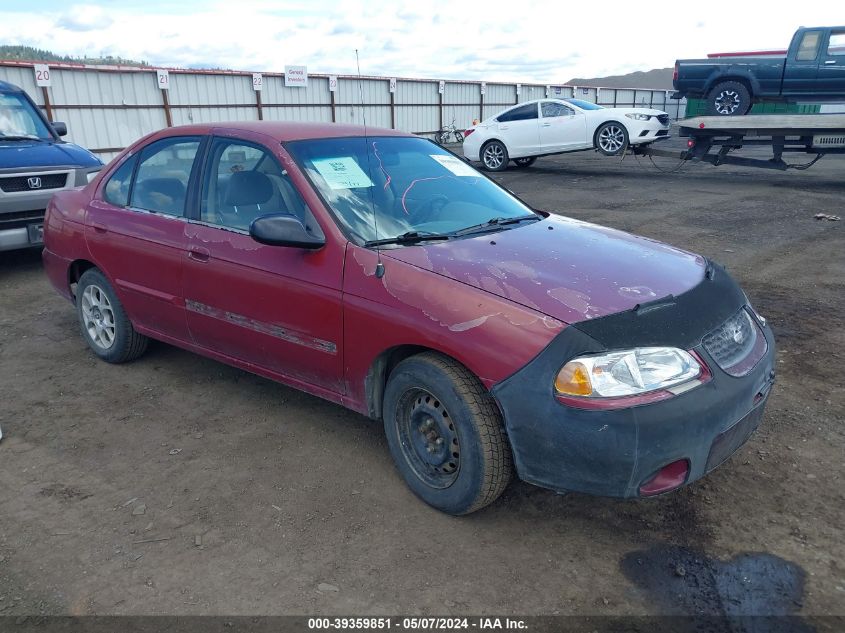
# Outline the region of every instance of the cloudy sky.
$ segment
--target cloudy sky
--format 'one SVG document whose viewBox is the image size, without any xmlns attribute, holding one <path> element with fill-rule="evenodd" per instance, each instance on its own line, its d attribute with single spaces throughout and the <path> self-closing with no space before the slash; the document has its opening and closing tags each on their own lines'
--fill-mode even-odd
<svg viewBox="0 0 845 633">
<path fill-rule="evenodd" d="M 78 4 L 64 0 L 0 0 L 0 44 L 24 44 L 72 55 L 111 55 L 144 60 L 154 65 L 199 68 L 214 67 L 258 71 L 281 71 L 286 64 L 304 64 L 311 73 L 349 74 L 355 72 L 355 48 L 359 49 L 362 73 L 367 75 L 560 83 L 574 77 L 595 77 L 670 66 L 676 57 L 698 57 L 710 52 L 786 47 L 796 27 L 845 23 L 843 0 L 809 0 L 779 4 L 773 0 L 724 4 L 705 0 L 672 2 L 559 0 L 484 1 L 428 0 L 361 1 L 207 0 L 99 0 Z"/>
</svg>

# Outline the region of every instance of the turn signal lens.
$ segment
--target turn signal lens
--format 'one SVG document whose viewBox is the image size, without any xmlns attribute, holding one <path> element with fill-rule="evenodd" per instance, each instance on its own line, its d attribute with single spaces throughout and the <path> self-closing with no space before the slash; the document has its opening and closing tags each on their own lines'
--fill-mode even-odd
<svg viewBox="0 0 845 633">
<path fill-rule="evenodd" d="M 590 395 L 593 390 L 588 371 L 584 364 L 576 361 L 571 361 L 564 366 L 557 375 L 555 382 L 555 388 L 558 393 L 567 395 L 584 396 Z"/>
</svg>

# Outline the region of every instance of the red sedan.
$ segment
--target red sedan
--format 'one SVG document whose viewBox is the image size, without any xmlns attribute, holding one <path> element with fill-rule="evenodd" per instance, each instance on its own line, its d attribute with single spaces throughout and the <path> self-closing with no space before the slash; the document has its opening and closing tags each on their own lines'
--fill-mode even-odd
<svg viewBox="0 0 845 633">
<path fill-rule="evenodd" d="M 123 152 L 85 188 L 57 193 L 46 212 L 44 264 L 53 286 L 76 305 L 83 336 L 94 353 L 107 362 L 120 363 L 139 357 L 151 337 L 282 382 L 383 421 L 392 455 L 402 476 L 420 498 L 447 513 L 466 514 L 495 501 L 515 472 L 524 480 L 549 488 L 625 497 L 648 496 L 668 491 L 699 478 L 729 457 L 757 427 L 774 377 L 772 332 L 728 274 L 705 258 L 643 238 L 533 210 L 451 153 L 426 140 L 394 131 L 342 125 L 258 122 L 172 127 L 148 136 Z"/>
</svg>

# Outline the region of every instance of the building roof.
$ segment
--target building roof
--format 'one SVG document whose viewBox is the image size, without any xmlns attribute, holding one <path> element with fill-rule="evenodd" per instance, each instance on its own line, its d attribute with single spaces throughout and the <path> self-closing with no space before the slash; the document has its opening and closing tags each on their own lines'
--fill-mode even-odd
<svg viewBox="0 0 845 633">
<path fill-rule="evenodd" d="M 161 135 L 182 134 L 209 134 L 216 130 L 245 131 L 265 135 L 282 142 L 309 139 L 346 137 L 379 136 L 412 136 L 404 131 L 367 126 L 335 123 L 325 123 L 282 121 L 232 121 L 197 124 L 167 128 L 161 131 Z"/>
</svg>

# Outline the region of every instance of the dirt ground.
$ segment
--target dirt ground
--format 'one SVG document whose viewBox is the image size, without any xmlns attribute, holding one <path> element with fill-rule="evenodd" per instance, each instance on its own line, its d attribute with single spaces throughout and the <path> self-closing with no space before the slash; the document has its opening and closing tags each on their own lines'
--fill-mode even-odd
<svg viewBox="0 0 845 633">
<path fill-rule="evenodd" d="M 695 165 L 670 175 L 654 170 L 647 161 L 607 159 L 590 152 L 541 159 L 530 169 L 509 171 L 496 178 L 536 207 L 646 235 L 704 254 L 726 265 L 742 284 L 757 310 L 772 322 L 778 343 L 778 381 L 761 428 L 731 461 L 703 480 L 674 494 L 647 501 L 617 501 L 575 494 L 562 496 L 516 481 L 494 506 L 465 518 L 446 517 L 417 501 L 396 474 L 379 424 L 321 400 L 163 344 L 154 344 L 142 360 L 114 367 L 94 359 L 79 334 L 72 307 L 51 291 L 36 252 L 0 253 L 0 501 L 0 615 L 51 614 L 635 614 L 680 613 L 845 614 L 845 426 L 845 222 L 814 221 L 817 211 L 844 216 L 845 158 L 827 158 L 807 172 L 781 172 Z"/>
</svg>

